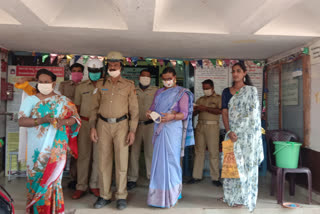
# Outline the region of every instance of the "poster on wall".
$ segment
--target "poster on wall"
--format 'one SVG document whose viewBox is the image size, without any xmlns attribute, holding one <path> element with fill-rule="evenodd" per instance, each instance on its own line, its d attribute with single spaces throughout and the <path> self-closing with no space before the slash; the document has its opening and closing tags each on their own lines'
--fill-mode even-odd
<svg viewBox="0 0 320 214">
<path fill-rule="evenodd" d="M 19 135 L 23 134 L 19 129 L 17 118 L 18 113 L 20 108 L 22 97 L 22 90 L 14 88 L 13 100 L 7 101 L 7 108 L 9 112 L 14 114 L 14 120 L 7 120 L 6 125 L 6 137 L 7 135 L 6 142 L 7 143 L 6 150 L 6 164 L 5 169 L 6 175 L 8 175 L 9 165 L 10 160 L 9 157 L 9 152 L 16 151 L 18 152 L 19 148 Z M 57 75 L 57 85 L 64 80 L 64 67 L 52 67 L 46 66 L 48 67 L 32 66 L 8 66 L 8 82 L 12 84 L 17 83 L 18 78 L 27 77 L 35 77 L 37 70 L 44 68 L 51 71 Z M 12 157 L 11 167 L 13 172 L 18 169 L 17 162 L 17 158 L 14 154 Z M 20 170 L 25 170 L 25 168 L 22 164 Z M 35 84 L 34 82 L 30 84 Z"/>
<path fill-rule="evenodd" d="M 318 41 L 316 42 L 309 47 L 310 55 L 310 61 L 311 65 L 320 63 L 320 41 Z"/>
<path fill-rule="evenodd" d="M 199 67 L 196 68 L 195 73 L 195 98 L 196 100 L 205 94 L 203 94 L 202 86 L 202 82 L 207 79 L 211 79 L 214 83 L 214 88 L 216 93 L 220 95 L 221 95 L 224 88 L 228 87 L 228 75 L 229 68 L 227 67 L 206 67 L 204 66 L 203 68 Z"/>
</svg>

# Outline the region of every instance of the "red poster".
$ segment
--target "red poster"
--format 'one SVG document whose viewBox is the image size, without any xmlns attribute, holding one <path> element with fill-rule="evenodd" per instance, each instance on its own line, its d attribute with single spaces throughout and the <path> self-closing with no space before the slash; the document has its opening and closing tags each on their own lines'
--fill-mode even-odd
<svg viewBox="0 0 320 214">
<path fill-rule="evenodd" d="M 41 69 L 46 69 L 52 72 L 59 77 L 64 77 L 64 67 L 59 67 L 41 66 L 17 66 L 16 69 L 16 76 L 30 76 L 35 77 L 37 71 Z"/>
</svg>

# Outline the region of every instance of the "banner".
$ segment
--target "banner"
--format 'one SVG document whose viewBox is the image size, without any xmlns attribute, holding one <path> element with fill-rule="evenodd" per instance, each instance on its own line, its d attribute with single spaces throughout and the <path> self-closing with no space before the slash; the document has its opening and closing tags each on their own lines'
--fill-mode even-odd
<svg viewBox="0 0 320 214">
<path fill-rule="evenodd" d="M 41 66 L 17 66 L 16 69 L 16 76 L 22 76 L 35 77 L 36 74 L 38 70 L 42 69 L 46 69 L 52 72 L 59 77 L 64 77 L 64 67 L 59 67 Z"/>
</svg>

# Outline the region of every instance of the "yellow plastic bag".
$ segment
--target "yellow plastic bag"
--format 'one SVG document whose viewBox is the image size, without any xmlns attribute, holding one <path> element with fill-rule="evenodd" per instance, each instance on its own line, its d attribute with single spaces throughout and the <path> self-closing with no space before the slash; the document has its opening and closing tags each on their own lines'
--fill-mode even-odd
<svg viewBox="0 0 320 214">
<path fill-rule="evenodd" d="M 234 144 L 231 140 L 227 140 L 222 142 L 222 148 L 224 157 L 223 162 L 222 169 L 221 178 L 239 178 L 239 174 L 235 157 L 234 152 Z"/>
</svg>

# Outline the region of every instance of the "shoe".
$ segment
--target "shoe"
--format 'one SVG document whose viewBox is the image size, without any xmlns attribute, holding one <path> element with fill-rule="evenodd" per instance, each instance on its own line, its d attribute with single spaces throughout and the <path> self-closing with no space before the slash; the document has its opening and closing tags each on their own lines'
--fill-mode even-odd
<svg viewBox="0 0 320 214">
<path fill-rule="evenodd" d="M 73 193 L 72 198 L 72 199 L 76 200 L 79 199 L 84 196 L 86 192 L 85 191 L 77 190 Z"/>
<path fill-rule="evenodd" d="M 200 179 L 196 179 L 192 178 L 186 183 L 189 184 L 195 184 L 200 182 L 202 180 Z"/>
<path fill-rule="evenodd" d="M 97 197 L 101 196 L 100 195 L 100 192 L 98 188 L 92 188 L 94 189 L 89 189 L 89 192 L 93 194 Z"/>
<path fill-rule="evenodd" d="M 111 203 L 111 200 L 106 200 L 101 197 L 98 197 L 97 201 L 94 203 L 94 207 L 95 209 L 99 209 Z"/>
<path fill-rule="evenodd" d="M 213 179 L 212 184 L 218 187 L 222 186 L 222 183 L 218 180 L 219 181 L 214 181 Z"/>
<path fill-rule="evenodd" d="M 76 186 L 77 182 L 75 181 L 70 181 L 68 184 L 68 188 L 74 190 L 76 190 Z"/>
<path fill-rule="evenodd" d="M 137 185 L 137 183 L 135 182 L 129 181 L 127 184 L 127 190 L 131 190 L 135 188 Z"/>
<path fill-rule="evenodd" d="M 126 208 L 127 208 L 127 203 L 125 199 L 120 199 L 118 200 L 117 201 L 117 208 L 118 210 L 122 210 Z"/>
</svg>

